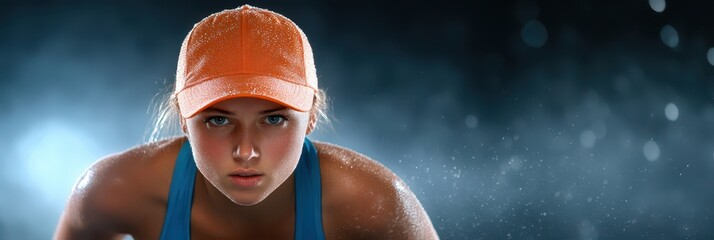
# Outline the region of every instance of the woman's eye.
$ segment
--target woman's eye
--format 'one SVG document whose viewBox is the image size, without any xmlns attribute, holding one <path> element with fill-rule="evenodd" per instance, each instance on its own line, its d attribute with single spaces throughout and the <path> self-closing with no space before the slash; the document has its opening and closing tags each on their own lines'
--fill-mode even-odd
<svg viewBox="0 0 714 240">
<path fill-rule="evenodd" d="M 265 122 L 271 125 L 276 125 L 280 124 L 287 119 L 283 116 L 279 115 L 270 115 L 265 118 Z"/>
<path fill-rule="evenodd" d="M 220 126 L 228 124 L 229 122 L 227 118 L 218 116 L 219 117 L 212 117 L 207 120 L 207 122 L 212 124 L 215 125 Z"/>
</svg>

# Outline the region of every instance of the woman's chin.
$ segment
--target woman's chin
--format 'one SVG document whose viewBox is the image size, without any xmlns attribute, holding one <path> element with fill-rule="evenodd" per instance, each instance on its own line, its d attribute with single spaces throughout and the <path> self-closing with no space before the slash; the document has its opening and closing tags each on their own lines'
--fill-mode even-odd
<svg viewBox="0 0 714 240">
<path fill-rule="evenodd" d="M 266 196 L 262 196 L 258 194 L 234 194 L 228 198 L 234 203 L 241 206 L 252 206 L 258 204 L 264 200 Z"/>
</svg>

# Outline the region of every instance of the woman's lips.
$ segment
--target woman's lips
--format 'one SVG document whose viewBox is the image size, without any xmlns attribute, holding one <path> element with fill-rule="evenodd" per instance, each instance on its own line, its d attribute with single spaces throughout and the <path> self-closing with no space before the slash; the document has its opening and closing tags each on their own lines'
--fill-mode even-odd
<svg viewBox="0 0 714 240">
<path fill-rule="evenodd" d="M 231 175 L 230 178 L 233 183 L 239 186 L 244 187 L 254 187 L 260 184 L 260 183 L 262 179 L 262 175 L 243 176 L 235 175 Z"/>
<path fill-rule="evenodd" d="M 250 169 L 239 169 L 230 173 L 229 176 L 232 182 L 237 185 L 241 187 L 254 187 L 260 184 L 263 176 L 263 174 L 256 170 Z"/>
</svg>

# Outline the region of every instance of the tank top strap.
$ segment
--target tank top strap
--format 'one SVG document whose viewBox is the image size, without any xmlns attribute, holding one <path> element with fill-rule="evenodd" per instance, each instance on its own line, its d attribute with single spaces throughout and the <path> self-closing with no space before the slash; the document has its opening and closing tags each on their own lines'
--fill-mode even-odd
<svg viewBox="0 0 714 240">
<path fill-rule="evenodd" d="M 196 173 L 197 169 L 193 158 L 189 141 L 186 140 L 181 148 L 176 161 L 173 173 L 170 187 L 166 213 L 160 239 L 163 240 L 186 240 L 190 239 L 190 224 L 194 185 Z"/>
<path fill-rule="evenodd" d="M 296 216 L 295 221 L 295 240 L 302 240 L 307 239 L 324 240 L 324 235 L 322 221 L 322 203 L 320 166 L 317 151 L 312 143 L 309 139 L 305 138 L 301 156 L 295 171 Z"/>
</svg>

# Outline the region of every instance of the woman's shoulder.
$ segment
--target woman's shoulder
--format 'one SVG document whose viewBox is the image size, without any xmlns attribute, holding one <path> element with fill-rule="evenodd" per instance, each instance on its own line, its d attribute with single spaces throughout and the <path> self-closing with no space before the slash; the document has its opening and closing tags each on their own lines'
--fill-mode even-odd
<svg viewBox="0 0 714 240">
<path fill-rule="evenodd" d="M 112 154 L 100 159 L 88 168 L 80 178 L 75 185 L 60 223 L 72 232 L 94 229 L 103 229 L 108 233 L 133 232 L 136 227 L 158 218 L 162 218 L 165 207 L 175 160 L 184 138 L 172 138 L 157 142 L 140 145 L 119 153 Z"/>
<path fill-rule="evenodd" d="M 331 197 L 330 200 L 352 200 L 354 195 L 374 195 L 369 199 L 378 199 L 391 196 L 399 190 L 407 188 L 403 181 L 394 173 L 382 164 L 362 154 L 350 149 L 340 146 L 328 143 L 320 142 L 316 142 L 315 146 L 318 152 L 318 156 L 320 160 L 321 173 L 322 177 L 323 195 Z"/>
<path fill-rule="evenodd" d="M 426 213 L 416 197 L 409 188 L 396 174 L 380 163 L 362 154 L 347 148 L 328 143 L 316 142 L 315 145 L 320 161 L 323 196 L 323 217 L 326 235 L 343 236 L 348 235 L 357 237 L 378 238 L 394 238 L 435 236 L 432 225 Z"/>
<path fill-rule="evenodd" d="M 398 180 L 398 177 L 382 164 L 372 159 L 365 155 L 345 147 L 329 143 L 323 142 L 313 141 L 314 145 L 317 150 L 321 165 L 326 171 L 331 172 L 349 173 L 353 177 L 371 177 L 363 180 L 384 180 L 389 181 Z"/>
<path fill-rule="evenodd" d="M 78 183 L 88 183 L 84 186 L 78 184 L 74 187 L 76 191 L 83 187 L 96 191 L 113 195 L 118 193 L 106 189 L 112 189 L 120 192 L 125 191 L 127 195 L 143 195 L 147 197 L 158 197 L 168 195 L 163 193 L 168 191 L 175 161 L 182 144 L 186 139 L 182 137 L 176 137 L 155 142 L 139 145 L 118 153 L 112 154 L 102 158 L 89 167 L 85 172 Z"/>
</svg>

